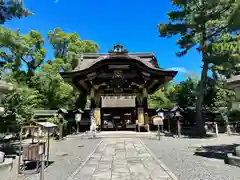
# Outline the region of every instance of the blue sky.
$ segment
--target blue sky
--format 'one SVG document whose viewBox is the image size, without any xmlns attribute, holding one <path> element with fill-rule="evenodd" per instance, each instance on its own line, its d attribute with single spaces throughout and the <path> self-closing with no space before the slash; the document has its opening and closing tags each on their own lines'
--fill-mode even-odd
<svg viewBox="0 0 240 180">
<path fill-rule="evenodd" d="M 5 26 L 15 29 L 20 29 L 21 33 L 27 33 L 30 29 L 39 30 L 45 38 L 48 31 L 53 29 L 59 27 L 66 32 L 77 32 L 82 39 L 92 40 L 98 43 L 100 47 L 100 52 L 106 52 L 111 49 L 113 44 L 121 43 L 131 52 L 154 52 L 161 68 L 166 68 L 179 67 L 184 70 L 200 73 L 200 67 L 201 63 L 200 58 L 200 54 L 194 49 L 185 56 L 180 58 L 175 54 L 179 49 L 176 43 L 177 38 L 176 37 L 169 39 L 158 37 L 157 26 L 155 26 L 161 22 L 167 22 L 167 12 L 171 10 L 172 8 L 170 0 L 152 0 L 148 1 L 140 0 L 123 0 L 119 1 L 101 0 L 43 0 L 39 1 L 35 0 L 25 0 L 25 7 L 29 8 L 35 15 L 31 17 L 9 21 Z M 46 45 L 48 52 L 47 59 L 52 59 L 53 57 L 52 51 L 50 46 Z M 184 79 L 183 73 L 179 73 L 175 79 L 175 81 L 180 81 Z"/>
</svg>

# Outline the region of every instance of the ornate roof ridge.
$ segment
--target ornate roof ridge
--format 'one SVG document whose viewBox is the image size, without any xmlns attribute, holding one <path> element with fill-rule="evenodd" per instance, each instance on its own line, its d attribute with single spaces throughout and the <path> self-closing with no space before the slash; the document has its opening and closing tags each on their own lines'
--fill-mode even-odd
<svg viewBox="0 0 240 180">
<path fill-rule="evenodd" d="M 90 56 L 97 57 L 101 56 L 110 55 L 110 53 L 83 53 L 81 54 L 85 57 Z M 129 53 L 127 54 L 132 55 L 147 56 L 154 56 L 156 55 L 152 52 L 137 52 L 133 53 Z"/>
</svg>

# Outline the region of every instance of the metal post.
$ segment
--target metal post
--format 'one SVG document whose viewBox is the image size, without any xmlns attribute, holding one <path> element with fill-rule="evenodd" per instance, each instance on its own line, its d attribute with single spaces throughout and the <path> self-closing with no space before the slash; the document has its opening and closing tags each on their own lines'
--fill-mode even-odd
<svg viewBox="0 0 240 180">
<path fill-rule="evenodd" d="M 63 134 L 63 126 L 61 120 L 60 121 L 60 125 L 59 136 L 59 140 L 62 140 Z"/>
<path fill-rule="evenodd" d="M 49 164 L 49 152 L 50 138 L 50 133 L 48 128 L 48 138 L 47 142 L 48 140 L 47 145 L 47 167 Z"/>
<path fill-rule="evenodd" d="M 31 129 L 32 139 L 32 145 L 34 142 L 34 140 L 35 128 L 31 128 L 30 131 Z"/>
<path fill-rule="evenodd" d="M 40 180 L 44 180 L 44 170 L 45 166 L 44 157 L 44 153 L 42 153 L 41 156 L 41 163 L 40 176 Z"/>
<path fill-rule="evenodd" d="M 231 133 L 231 129 L 229 124 L 226 125 L 227 133 L 230 137 Z"/>
<path fill-rule="evenodd" d="M 22 146 L 22 138 L 23 128 L 21 128 L 19 136 L 20 136 L 19 149 L 19 153 L 18 166 L 18 174 L 21 174 L 21 164 L 22 150 L 21 152 Z"/>
<path fill-rule="evenodd" d="M 178 119 L 177 121 L 178 125 L 177 123 L 178 129 L 178 137 L 180 138 L 181 137 L 181 133 L 180 120 Z"/>
<path fill-rule="evenodd" d="M 78 121 L 76 122 L 77 126 L 77 134 L 79 134 L 79 122 Z"/>
<path fill-rule="evenodd" d="M 158 125 L 158 139 L 160 142 L 160 125 L 158 123 L 157 127 Z"/>
<path fill-rule="evenodd" d="M 218 126 L 216 122 L 215 125 L 216 137 L 218 137 Z"/>
</svg>

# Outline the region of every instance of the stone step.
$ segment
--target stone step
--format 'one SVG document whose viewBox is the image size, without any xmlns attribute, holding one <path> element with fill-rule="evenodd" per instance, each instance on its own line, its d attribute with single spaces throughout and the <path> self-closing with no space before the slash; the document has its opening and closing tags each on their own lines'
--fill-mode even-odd
<svg viewBox="0 0 240 180">
<path fill-rule="evenodd" d="M 226 159 L 227 162 L 225 163 L 232 165 L 240 167 L 240 157 L 234 155 L 230 153 L 228 153 L 227 156 L 227 161 Z"/>
</svg>

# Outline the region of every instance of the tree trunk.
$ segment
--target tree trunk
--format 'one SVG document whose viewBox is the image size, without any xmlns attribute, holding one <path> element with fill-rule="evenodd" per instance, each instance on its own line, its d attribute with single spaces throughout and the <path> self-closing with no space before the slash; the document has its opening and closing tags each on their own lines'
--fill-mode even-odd
<svg viewBox="0 0 240 180">
<path fill-rule="evenodd" d="M 196 109 L 196 131 L 199 136 L 204 136 L 206 135 L 206 131 L 204 125 L 205 127 L 205 121 L 202 116 L 202 106 L 205 92 L 207 77 L 208 68 L 208 64 L 206 48 L 206 44 L 207 38 L 206 40 L 206 35 L 205 26 L 202 35 L 202 43 L 201 41 L 202 49 L 202 59 L 203 65 L 202 69 L 201 78 L 200 82 L 197 96 Z"/>
<path fill-rule="evenodd" d="M 197 100 L 196 105 L 196 126 L 198 135 L 203 136 L 206 134 L 205 127 L 204 129 L 205 124 L 205 120 L 202 117 L 202 107 L 204 95 L 204 91 L 206 86 L 206 82 L 208 69 L 208 63 L 203 61 L 203 67 L 202 71 L 200 84 L 199 87 Z"/>
</svg>

